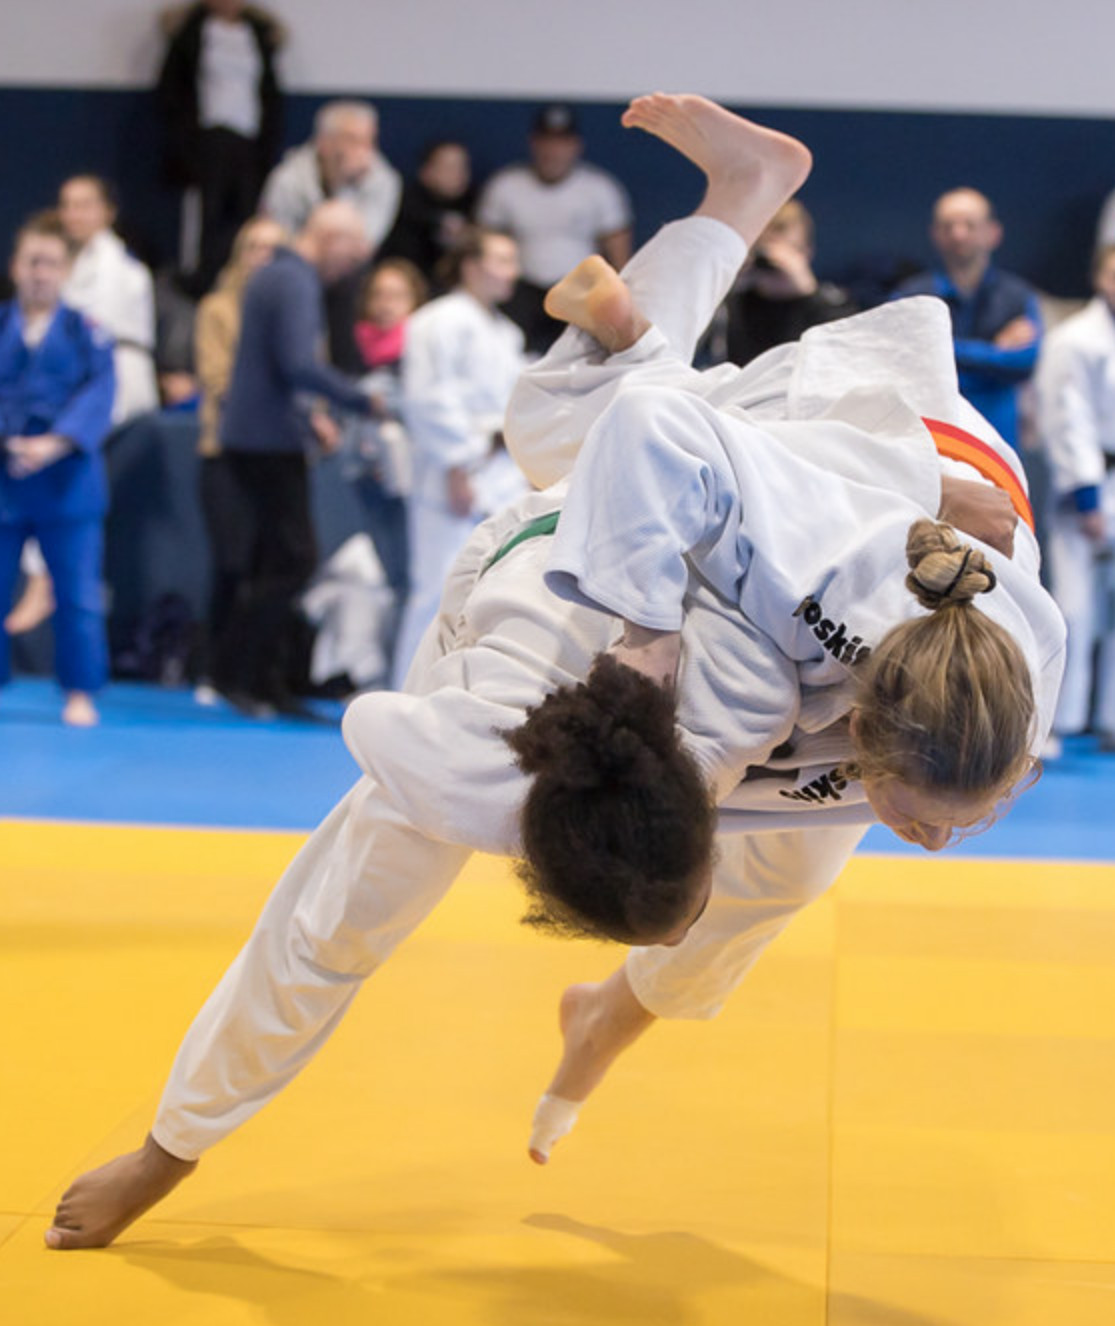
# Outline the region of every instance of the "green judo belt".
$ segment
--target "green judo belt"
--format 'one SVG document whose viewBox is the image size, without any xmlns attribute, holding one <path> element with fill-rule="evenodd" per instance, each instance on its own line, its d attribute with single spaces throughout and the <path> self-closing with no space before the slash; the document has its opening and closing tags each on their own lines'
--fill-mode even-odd
<svg viewBox="0 0 1115 1326">
<path fill-rule="evenodd" d="M 502 544 L 488 559 L 481 570 L 481 576 L 520 544 L 532 538 L 553 534 L 558 526 L 560 510 L 536 518 L 528 523 Z"/>
</svg>

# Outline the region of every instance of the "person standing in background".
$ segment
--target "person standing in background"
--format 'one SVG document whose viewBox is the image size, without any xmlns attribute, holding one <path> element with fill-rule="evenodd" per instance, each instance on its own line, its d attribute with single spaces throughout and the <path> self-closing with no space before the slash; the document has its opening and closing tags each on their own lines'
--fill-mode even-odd
<svg viewBox="0 0 1115 1326">
<path fill-rule="evenodd" d="M 423 306 L 410 320 L 403 376 L 402 417 L 412 443 L 413 481 L 408 511 L 410 589 L 395 650 L 393 683 L 400 687 L 427 627 L 436 619 L 444 581 L 456 557 L 476 525 L 526 491 L 527 483 L 502 444 L 503 413 L 524 362 L 522 332 L 498 307 L 511 295 L 519 270 L 516 242 L 507 234 L 471 227 L 447 262 L 446 279 L 452 292 Z"/>
<path fill-rule="evenodd" d="M 231 258 L 218 279 L 217 288 L 199 303 L 195 328 L 195 358 L 201 393 L 199 416 L 200 495 L 210 550 L 210 592 L 204 657 L 196 697 L 203 703 L 211 703 L 216 697 L 209 680 L 212 645 L 224 632 L 239 584 L 247 569 L 246 531 L 220 448 L 219 427 L 221 412 L 229 388 L 240 335 L 241 309 L 245 289 L 251 276 L 272 260 L 277 247 L 288 239 L 279 225 L 269 218 L 257 217 L 245 223 L 234 241 Z"/>
<path fill-rule="evenodd" d="M 344 472 L 360 501 L 367 528 L 393 597 L 392 610 L 382 637 L 389 674 L 400 621 L 410 589 L 407 501 L 412 481 L 411 443 L 402 422 L 402 372 L 410 317 L 427 298 L 428 288 L 421 271 L 405 258 L 387 258 L 376 264 L 366 279 L 354 336 L 365 371 L 358 385 L 373 398 L 373 417 L 369 420 L 355 420 L 346 437 Z"/>
<path fill-rule="evenodd" d="M 70 726 L 92 726 L 99 720 L 93 697 L 107 679 L 108 657 L 102 580 L 103 524 L 108 494 L 101 449 L 110 427 L 115 385 L 111 339 L 60 298 L 71 262 L 65 233 L 56 213 L 41 213 L 27 220 L 17 234 L 10 271 L 17 297 L 0 308 L 0 436 L 4 438 L 5 462 L 0 469 L 0 604 L 10 602 L 25 542 L 37 539 L 55 589 L 55 652 L 57 677 L 66 695 L 62 718 Z M 7 641 L 0 653 L 0 683 L 9 680 Z"/>
<path fill-rule="evenodd" d="M 545 313 L 543 303 L 547 289 L 585 258 L 597 252 L 619 270 L 631 255 L 632 217 L 630 201 L 624 188 L 608 173 L 583 161 L 584 143 L 572 107 L 561 103 L 544 106 L 536 115 L 529 141 L 530 162 L 508 166 L 494 175 L 484 188 L 476 211 L 479 224 L 511 235 L 519 246 L 522 275 L 506 312 L 523 330 L 530 353 L 543 353 L 564 328 Z"/>
<path fill-rule="evenodd" d="M 424 150 L 416 177 L 404 186 L 399 213 L 393 228 L 380 249 L 379 256 L 404 258 L 413 263 L 428 281 L 435 281 L 437 266 L 455 246 L 471 219 L 475 205 L 475 192 L 471 178 L 471 161 L 467 147 L 459 140 L 443 139 L 428 144 Z"/>
<path fill-rule="evenodd" d="M 1017 389 L 1036 368 L 1043 322 L 1035 293 L 1024 279 L 1000 270 L 992 260 L 1002 241 L 1003 229 L 988 198 L 973 188 L 959 188 L 943 194 L 935 204 L 930 232 L 941 266 L 908 279 L 897 288 L 893 298 L 925 293 L 943 298 L 950 310 L 961 392 L 1011 446 L 1019 450 Z"/>
<path fill-rule="evenodd" d="M 725 302 L 727 317 L 725 358 L 742 367 L 772 347 L 798 340 L 809 328 L 849 316 L 857 309 L 844 290 L 828 282 L 819 282 L 813 270 L 814 228 L 811 215 L 800 201 L 794 198 L 781 207 L 757 241 L 733 292 Z"/>
<path fill-rule="evenodd" d="M 1066 668 L 1053 728 L 1060 735 L 1078 734 L 1094 724 L 1102 751 L 1115 752 L 1115 620 L 1111 618 L 1110 595 L 1099 594 L 1101 577 L 1111 575 L 1111 555 L 1115 540 L 1115 243 L 1098 251 L 1093 266 L 1094 299 L 1080 312 L 1066 319 L 1050 333 L 1043 348 L 1036 379 L 1040 434 L 1050 465 L 1054 502 L 1049 521 L 1047 550 L 1053 595 L 1068 624 Z M 1100 602 L 1106 604 L 1106 621 L 1098 621 Z"/>
<path fill-rule="evenodd" d="M 235 705 L 256 716 L 296 708 L 289 691 L 294 602 L 315 568 L 316 550 L 310 511 L 307 448 L 314 439 L 323 450 L 335 451 L 341 438 L 336 424 L 312 403 L 322 398 L 345 411 L 366 416 L 371 413 L 371 399 L 321 359 L 324 342 L 323 285 L 353 271 L 368 255 L 362 219 L 349 203 L 336 200 L 318 206 L 288 247 L 281 247 L 247 285 L 243 302 L 239 344 L 218 432 L 236 521 L 243 534 L 244 568 L 226 626 L 214 651 L 214 683 Z"/>
<path fill-rule="evenodd" d="M 155 336 L 155 312 L 153 278 L 148 268 L 128 252 L 122 239 L 115 233 L 116 205 L 111 185 L 99 176 L 77 175 L 63 182 L 58 194 L 58 215 L 72 251 L 72 265 L 61 295 L 65 301 L 113 338 L 116 387 L 112 416 L 113 427 L 122 426 L 139 415 L 160 408 L 154 360 Z"/>
<path fill-rule="evenodd" d="M 194 273 L 195 294 L 207 292 L 227 258 L 238 229 L 255 210 L 264 178 L 278 151 L 281 129 L 282 97 L 276 73 L 276 58 L 286 36 L 280 22 L 265 10 L 238 0 L 200 0 L 193 4 L 173 7 L 163 12 L 162 25 L 169 41 L 156 89 L 166 128 L 168 173 L 175 182 L 196 192 L 195 243 L 182 246 L 194 250 L 182 264 Z M 184 234 L 189 235 L 190 225 L 184 219 Z"/>
</svg>

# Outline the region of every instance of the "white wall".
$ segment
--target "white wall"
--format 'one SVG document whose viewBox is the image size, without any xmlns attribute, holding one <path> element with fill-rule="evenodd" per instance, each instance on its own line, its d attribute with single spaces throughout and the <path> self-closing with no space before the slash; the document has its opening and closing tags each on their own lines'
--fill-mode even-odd
<svg viewBox="0 0 1115 1326">
<path fill-rule="evenodd" d="M 617 99 L 653 87 L 696 90 L 737 103 L 807 106 L 996 111 L 1115 117 L 1111 52 L 1115 43 L 1115 5 L 1109 0 L 1060 0 L 1041 6 L 1010 0 L 644 0 L 268 0 L 292 31 L 284 68 L 290 90 L 314 92 L 348 89 L 400 94 Z M 130 0 L 0 0 L 0 85 L 125 87 L 149 84 L 158 59 L 157 17 L 161 4 Z"/>
</svg>

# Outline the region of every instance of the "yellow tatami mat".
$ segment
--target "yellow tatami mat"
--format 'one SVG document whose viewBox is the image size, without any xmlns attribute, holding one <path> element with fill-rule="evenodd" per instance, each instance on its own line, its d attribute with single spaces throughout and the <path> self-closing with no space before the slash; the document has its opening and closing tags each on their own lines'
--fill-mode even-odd
<svg viewBox="0 0 1115 1326">
<path fill-rule="evenodd" d="M 46 1252 L 41 1235 L 58 1194 L 76 1174 L 141 1141 L 181 1032 L 247 933 L 298 835 L 0 824 L 1 888 L 0 1317 L 12 1326 L 247 1326 L 574 1326 L 1111 1326 L 1115 1301 L 1115 867 L 874 858 L 858 859 L 834 893 L 801 916 L 714 1024 L 657 1026 L 618 1066 L 544 1170 L 524 1155 L 531 1112 L 557 1056 L 556 1001 L 565 983 L 606 974 L 621 951 L 539 938 L 516 925 L 521 899 L 503 863 L 478 858 L 444 905 L 371 983 L 325 1052 L 275 1104 L 205 1159 L 196 1175 L 106 1252 Z"/>
</svg>

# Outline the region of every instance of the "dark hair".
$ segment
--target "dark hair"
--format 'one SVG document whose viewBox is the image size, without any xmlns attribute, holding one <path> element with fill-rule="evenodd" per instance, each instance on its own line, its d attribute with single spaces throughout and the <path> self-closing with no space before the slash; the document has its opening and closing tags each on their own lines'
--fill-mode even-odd
<svg viewBox="0 0 1115 1326">
<path fill-rule="evenodd" d="M 711 864 L 716 806 L 693 757 L 681 746 L 671 693 L 604 653 L 596 658 L 587 681 L 558 689 L 529 711 L 522 726 L 502 734 L 515 753 L 518 766 L 534 778 L 520 817 L 524 859 L 516 867 L 531 900 L 523 923 L 566 935 L 588 936 L 633 944 L 657 942 L 690 917 Z"/>
<path fill-rule="evenodd" d="M 470 224 L 464 229 L 452 248 L 441 259 L 437 265 L 435 275 L 438 285 L 447 290 L 451 290 L 460 285 L 463 265 L 467 260 L 483 258 L 486 243 L 492 238 L 514 239 L 509 233 L 501 230 Z"/>
<path fill-rule="evenodd" d="M 12 250 L 13 254 L 17 252 L 24 239 L 33 236 L 41 236 L 58 239 L 68 249 L 68 240 L 57 211 L 50 209 L 34 212 L 22 222 L 15 235 Z"/>
</svg>

